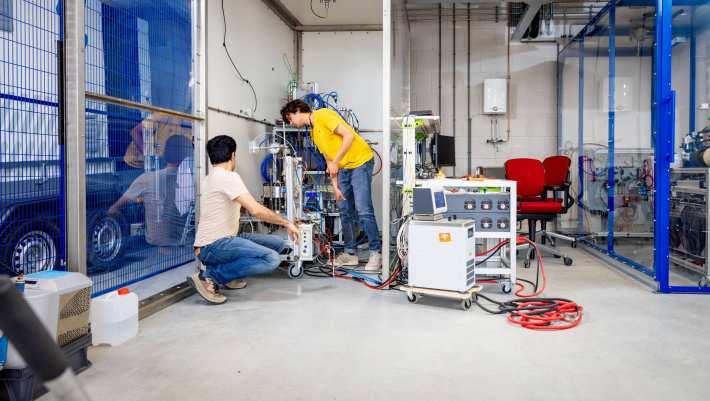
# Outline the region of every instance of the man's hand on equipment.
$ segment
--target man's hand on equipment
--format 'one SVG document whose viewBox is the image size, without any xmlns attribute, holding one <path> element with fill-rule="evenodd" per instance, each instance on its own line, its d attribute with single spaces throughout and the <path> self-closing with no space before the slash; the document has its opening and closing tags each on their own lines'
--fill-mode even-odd
<svg viewBox="0 0 710 401">
<path fill-rule="evenodd" d="M 335 200 L 338 201 L 346 200 L 342 192 L 336 187 L 334 187 Z"/>
<path fill-rule="evenodd" d="M 300 232 L 298 228 L 295 224 L 291 223 L 289 223 L 285 226 L 287 231 L 287 232 L 290 239 L 296 243 L 298 243 L 300 238 Z"/>
<path fill-rule="evenodd" d="M 333 160 L 328 160 L 327 163 L 327 172 L 331 178 L 337 176 L 339 170 L 339 166 L 337 162 Z"/>
</svg>

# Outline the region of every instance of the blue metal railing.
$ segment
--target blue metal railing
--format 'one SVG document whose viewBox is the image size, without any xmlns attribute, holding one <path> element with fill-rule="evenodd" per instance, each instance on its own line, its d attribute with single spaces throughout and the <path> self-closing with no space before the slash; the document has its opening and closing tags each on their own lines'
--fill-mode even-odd
<svg viewBox="0 0 710 401">
<path fill-rule="evenodd" d="M 0 47 L 2 55 L 0 62 L 0 168 L 0 273 L 15 274 L 21 270 L 28 272 L 64 267 L 65 248 L 64 211 L 61 201 L 63 166 L 61 162 L 61 147 L 58 128 L 59 114 L 57 107 L 60 81 L 57 77 L 60 22 L 56 1 L 40 1 L 14 0 L 11 6 L 2 8 Z M 36 102 L 25 102 L 34 98 Z"/>
</svg>

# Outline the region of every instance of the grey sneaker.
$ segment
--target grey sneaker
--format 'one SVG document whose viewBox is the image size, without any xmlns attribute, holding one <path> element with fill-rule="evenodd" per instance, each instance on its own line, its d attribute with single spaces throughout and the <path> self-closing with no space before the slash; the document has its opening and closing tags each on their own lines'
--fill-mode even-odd
<svg viewBox="0 0 710 401">
<path fill-rule="evenodd" d="M 333 262 L 336 267 L 352 266 L 357 266 L 359 263 L 358 257 L 356 255 L 352 255 L 346 252 L 343 252 L 336 257 Z"/>
<path fill-rule="evenodd" d="M 368 261 L 364 267 L 364 270 L 369 271 L 378 271 L 381 269 L 382 261 L 382 256 L 380 252 L 370 252 L 370 253 Z"/>
<path fill-rule="evenodd" d="M 234 279 L 236 280 L 232 280 L 224 285 L 225 288 L 229 290 L 236 290 L 245 288 L 247 285 L 247 281 L 243 279 Z"/>
<path fill-rule="evenodd" d="M 201 279 L 199 273 L 195 273 L 187 277 L 188 282 L 197 292 L 203 299 L 212 304 L 222 304 L 228 301 L 226 297 L 218 292 L 217 285 L 213 280 L 209 278 Z"/>
</svg>

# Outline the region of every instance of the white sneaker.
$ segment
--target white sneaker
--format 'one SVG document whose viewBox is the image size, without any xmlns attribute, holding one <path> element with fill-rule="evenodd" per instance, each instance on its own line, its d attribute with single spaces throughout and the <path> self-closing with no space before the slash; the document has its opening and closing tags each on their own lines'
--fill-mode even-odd
<svg viewBox="0 0 710 401">
<path fill-rule="evenodd" d="M 336 257 L 333 262 L 336 267 L 352 266 L 358 266 L 359 262 L 357 255 L 352 255 L 346 252 L 343 252 Z"/>
<path fill-rule="evenodd" d="M 382 261 L 382 256 L 380 252 L 370 252 L 369 258 L 367 263 L 364 267 L 364 270 L 369 271 L 378 271 L 381 269 Z"/>
</svg>

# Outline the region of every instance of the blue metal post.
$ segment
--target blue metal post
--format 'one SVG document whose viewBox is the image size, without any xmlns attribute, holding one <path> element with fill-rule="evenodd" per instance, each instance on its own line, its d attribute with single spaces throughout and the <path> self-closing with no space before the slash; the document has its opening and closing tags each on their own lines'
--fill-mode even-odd
<svg viewBox="0 0 710 401">
<path fill-rule="evenodd" d="M 691 7 L 691 17 L 690 38 L 689 51 L 690 55 L 689 66 L 689 121 L 689 132 L 695 131 L 696 122 L 695 119 L 696 97 L 696 50 L 695 7 Z"/>
<path fill-rule="evenodd" d="M 657 0 L 656 21 L 655 33 L 656 37 L 655 59 L 654 96 L 655 100 L 654 105 L 656 122 L 655 145 L 656 162 L 655 167 L 655 183 L 656 187 L 655 200 L 654 251 L 654 265 L 660 292 L 669 292 L 669 238 L 670 176 L 669 171 L 671 159 L 673 155 L 672 144 L 674 121 L 672 121 L 671 66 L 672 0 Z"/>
<path fill-rule="evenodd" d="M 582 205 L 582 201 L 584 193 L 584 162 L 585 158 L 584 151 L 584 56 L 585 52 L 584 43 L 584 35 L 582 35 L 579 40 L 578 83 L 578 195 L 578 234 L 584 235 L 584 215 L 585 211 Z"/>
<path fill-rule="evenodd" d="M 607 244 L 607 249 L 610 253 L 614 251 L 614 213 L 615 209 L 614 160 L 614 147 L 615 101 L 615 64 L 616 42 L 616 26 L 615 15 L 616 7 L 613 3 L 609 10 L 609 38 L 608 61 L 609 73 L 608 96 L 608 208 L 607 227 L 608 231 Z"/>
</svg>

